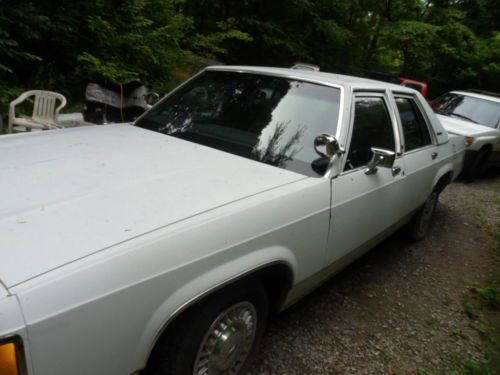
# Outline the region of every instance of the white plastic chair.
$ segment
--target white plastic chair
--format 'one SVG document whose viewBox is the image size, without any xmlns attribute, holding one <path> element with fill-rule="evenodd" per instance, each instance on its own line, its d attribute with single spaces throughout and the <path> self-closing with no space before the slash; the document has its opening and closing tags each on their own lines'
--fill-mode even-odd
<svg viewBox="0 0 500 375">
<path fill-rule="evenodd" d="M 10 103 L 9 110 L 8 132 L 11 133 L 35 131 L 64 128 L 59 124 L 57 119 L 59 112 L 67 103 L 66 98 L 61 94 L 55 92 L 38 90 L 30 90 L 22 94 L 16 99 Z M 24 116 L 20 117 L 15 117 L 15 107 L 27 99 L 27 98 L 34 96 L 34 103 L 32 116 L 28 117 Z M 56 109 L 56 103 L 58 99 L 61 103 Z"/>
</svg>

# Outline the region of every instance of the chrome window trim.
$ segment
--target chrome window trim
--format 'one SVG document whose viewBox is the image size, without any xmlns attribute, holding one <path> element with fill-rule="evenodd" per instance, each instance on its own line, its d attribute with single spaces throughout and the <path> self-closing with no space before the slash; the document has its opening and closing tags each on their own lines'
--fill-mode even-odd
<svg viewBox="0 0 500 375">
<path fill-rule="evenodd" d="M 404 152 L 403 156 L 404 155 L 410 155 L 417 152 L 421 151 L 425 151 L 425 150 L 434 148 L 436 146 L 433 144 L 429 144 L 431 145 L 426 145 L 426 146 L 411 150 L 411 151 Z"/>
<path fill-rule="evenodd" d="M 347 162 L 347 157 L 351 143 L 352 134 L 354 122 L 355 102 L 356 97 L 377 97 L 382 98 L 386 107 L 392 123 L 395 144 L 396 160 L 400 159 L 402 157 L 401 142 L 399 131 L 399 126 L 395 115 L 393 106 L 389 104 L 390 100 L 389 90 L 382 88 L 380 90 L 374 89 L 359 89 L 353 91 L 350 111 L 351 115 L 349 122 L 349 129 L 344 153 L 339 176 L 343 176 L 366 168 L 368 164 L 346 171 L 344 171 L 346 160 Z"/>
</svg>

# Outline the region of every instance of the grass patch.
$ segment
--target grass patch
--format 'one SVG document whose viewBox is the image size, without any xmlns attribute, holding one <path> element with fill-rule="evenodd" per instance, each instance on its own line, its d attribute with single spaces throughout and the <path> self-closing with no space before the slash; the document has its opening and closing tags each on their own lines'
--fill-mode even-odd
<svg viewBox="0 0 500 375">
<path fill-rule="evenodd" d="M 477 285 L 470 289 L 474 294 L 465 297 L 463 302 L 464 310 L 468 317 L 479 320 L 479 323 L 473 327 L 481 333 L 484 339 L 483 344 L 484 359 L 479 361 L 467 361 L 459 360 L 452 366 L 458 370 L 446 373 L 446 375 L 495 375 L 500 374 L 500 330 L 498 318 L 488 319 L 491 314 L 484 310 L 496 311 L 500 309 L 500 293 L 499 284 L 500 276 L 497 276 L 489 281 L 489 285 L 481 287 Z M 496 253 L 499 254 L 500 248 L 500 231 L 495 233 L 494 245 Z M 458 328 L 453 333 L 455 336 L 467 339 L 467 335 Z"/>
<path fill-rule="evenodd" d="M 496 361 L 492 360 L 487 360 L 480 362 L 469 362 L 464 365 L 464 368 L 461 374 L 464 375 L 496 375 L 500 373 L 500 367 L 497 358 Z"/>
<path fill-rule="evenodd" d="M 484 333 L 486 337 L 484 351 L 485 358 L 480 361 L 466 361 L 460 357 L 456 357 L 451 365 L 451 370 L 444 372 L 447 375 L 495 375 L 500 374 L 500 336 L 497 329 L 493 327 L 484 327 Z"/>
<path fill-rule="evenodd" d="M 432 375 L 432 374 L 431 370 L 430 370 L 426 368 L 420 368 L 419 370 L 418 368 L 417 374 L 420 375 Z"/>
<path fill-rule="evenodd" d="M 382 356 L 384 363 L 388 364 L 389 363 L 392 361 L 393 361 L 394 357 L 389 353 L 384 351 Z"/>
<path fill-rule="evenodd" d="M 460 375 L 495 375 L 500 374 L 500 335 L 496 328 L 489 327 L 486 331 L 486 335 L 487 337 L 485 347 L 485 359 L 481 361 L 471 361 L 458 363 L 459 372 L 453 372 Z M 451 375 L 450 373 L 446 375 Z"/>
<path fill-rule="evenodd" d="M 493 249 L 496 256 L 499 256 L 500 254 L 500 230 L 496 230 L 494 234 L 494 242 Z"/>
<path fill-rule="evenodd" d="M 457 328 L 453 330 L 453 335 L 458 338 L 464 339 L 465 340 L 469 340 L 469 336 L 460 328 Z"/>
<path fill-rule="evenodd" d="M 484 288 L 475 288 L 475 291 L 479 297 L 484 306 L 490 309 L 494 310 L 498 310 L 500 307 L 500 289 L 493 287 L 486 287 Z"/>
<path fill-rule="evenodd" d="M 475 305 L 466 297 L 465 296 L 463 303 L 463 307 L 466 314 L 470 319 L 476 319 L 478 316 Z"/>
<path fill-rule="evenodd" d="M 433 326 L 439 323 L 440 322 L 438 317 L 434 314 L 430 314 L 425 320 L 425 324 L 429 326 Z"/>
</svg>

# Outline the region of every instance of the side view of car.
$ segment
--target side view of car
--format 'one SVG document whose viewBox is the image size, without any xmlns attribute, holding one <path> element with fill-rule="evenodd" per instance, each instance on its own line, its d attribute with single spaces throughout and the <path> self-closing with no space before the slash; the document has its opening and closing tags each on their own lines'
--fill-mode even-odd
<svg viewBox="0 0 500 375">
<path fill-rule="evenodd" d="M 106 125 L 2 136 L 0 140 L 0 196 L 9 198 L 0 207 L 0 359 L 7 364 L 1 375 L 89 375 L 158 374 L 163 375 L 242 374 L 257 351 L 270 314 L 284 310 L 395 231 L 405 226 L 412 241 L 424 238 L 441 192 L 461 171 L 465 148 L 465 137 L 447 133 L 424 98 L 415 90 L 399 85 L 313 71 L 241 66 L 211 66 L 173 91 L 131 124 Z"/>
<path fill-rule="evenodd" d="M 500 94 L 481 91 L 472 90 L 468 91 L 454 91 L 444 94 L 433 101 L 432 106 L 446 130 L 451 133 L 466 136 L 467 148 L 464 166 L 463 175 L 466 180 L 472 181 L 482 174 L 489 165 L 500 166 Z"/>
</svg>

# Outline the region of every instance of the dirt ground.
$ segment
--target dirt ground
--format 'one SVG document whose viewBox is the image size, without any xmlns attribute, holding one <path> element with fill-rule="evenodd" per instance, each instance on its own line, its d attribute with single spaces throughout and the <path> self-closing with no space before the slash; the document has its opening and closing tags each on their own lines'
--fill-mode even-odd
<svg viewBox="0 0 500 375">
<path fill-rule="evenodd" d="M 409 243 L 402 232 L 398 232 L 296 305 L 272 319 L 260 353 L 248 375 L 295 374 L 441 374 L 456 370 L 461 362 L 483 360 L 484 354 L 483 317 L 466 315 L 464 304 L 474 286 L 483 285 L 499 274 L 499 259 L 493 248 L 493 232 L 499 230 L 500 216 L 500 178 L 499 174 L 470 184 L 457 182 L 448 187 L 441 196 L 432 227 L 426 239 L 417 243 Z"/>
</svg>

